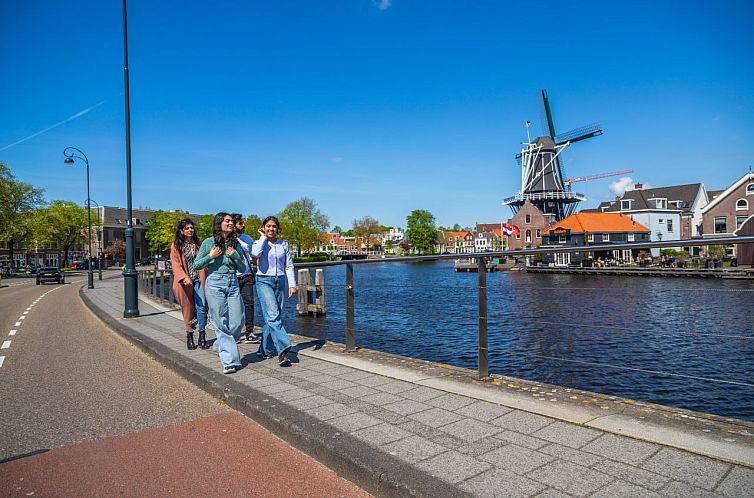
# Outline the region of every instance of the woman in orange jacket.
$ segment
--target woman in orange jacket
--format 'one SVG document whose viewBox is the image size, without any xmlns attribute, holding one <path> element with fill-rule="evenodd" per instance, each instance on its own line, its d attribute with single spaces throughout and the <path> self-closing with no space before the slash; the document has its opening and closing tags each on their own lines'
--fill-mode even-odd
<svg viewBox="0 0 754 498">
<path fill-rule="evenodd" d="M 181 308 L 186 335 L 187 347 L 190 350 L 196 349 L 193 332 L 198 326 L 198 347 L 204 349 L 209 347 L 206 341 L 205 330 L 207 319 L 207 308 L 203 289 L 207 273 L 206 269 L 194 269 L 194 261 L 200 246 L 200 241 L 196 233 L 194 223 L 191 219 L 185 218 L 178 223 L 175 235 L 175 240 L 171 247 L 170 257 L 174 276 L 173 289 L 175 295 Z"/>
</svg>

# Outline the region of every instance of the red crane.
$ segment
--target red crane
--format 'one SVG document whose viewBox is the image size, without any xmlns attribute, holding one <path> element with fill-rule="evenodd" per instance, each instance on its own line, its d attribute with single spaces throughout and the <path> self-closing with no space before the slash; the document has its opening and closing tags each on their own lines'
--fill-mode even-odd
<svg viewBox="0 0 754 498">
<path fill-rule="evenodd" d="M 588 181 L 592 180 L 633 173 L 635 170 L 628 169 L 614 172 L 597 174 L 585 177 L 579 177 L 568 179 L 564 181 L 565 185 L 570 186 L 572 183 Z"/>
</svg>

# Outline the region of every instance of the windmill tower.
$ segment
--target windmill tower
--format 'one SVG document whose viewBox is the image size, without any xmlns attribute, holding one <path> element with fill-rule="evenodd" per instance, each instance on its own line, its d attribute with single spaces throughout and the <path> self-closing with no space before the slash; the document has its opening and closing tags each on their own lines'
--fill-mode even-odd
<svg viewBox="0 0 754 498">
<path fill-rule="evenodd" d="M 548 135 L 538 137 L 525 143 L 521 153 L 515 156 L 522 168 L 521 181 L 521 190 L 516 196 L 505 199 L 504 204 L 509 205 L 515 214 L 528 200 L 546 215 L 550 215 L 555 221 L 559 221 L 573 213 L 579 201 L 586 200 L 583 195 L 571 191 L 571 185 L 567 182 L 560 156 L 562 151 L 571 144 L 597 136 L 602 135 L 602 126 L 598 123 L 587 125 L 562 134 L 556 134 L 555 128 L 546 90 L 542 90 L 541 94 L 548 127 Z"/>
</svg>

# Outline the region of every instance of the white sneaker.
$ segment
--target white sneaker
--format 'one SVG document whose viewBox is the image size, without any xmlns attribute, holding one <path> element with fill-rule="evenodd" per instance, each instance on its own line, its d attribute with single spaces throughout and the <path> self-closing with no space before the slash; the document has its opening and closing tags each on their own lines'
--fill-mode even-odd
<svg viewBox="0 0 754 498">
<path fill-rule="evenodd" d="M 232 366 L 228 367 L 226 367 L 223 369 L 223 373 L 226 374 L 231 374 L 237 372 L 236 367 Z"/>
</svg>

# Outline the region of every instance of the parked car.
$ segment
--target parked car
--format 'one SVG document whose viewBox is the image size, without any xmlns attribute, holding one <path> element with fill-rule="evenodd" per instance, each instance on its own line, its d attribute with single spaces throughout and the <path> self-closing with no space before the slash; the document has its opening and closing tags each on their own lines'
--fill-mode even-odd
<svg viewBox="0 0 754 498">
<path fill-rule="evenodd" d="M 39 285 L 44 282 L 53 281 L 59 284 L 65 283 L 65 278 L 63 273 L 56 267 L 43 267 L 38 270 L 36 280 L 36 285 Z"/>
</svg>

